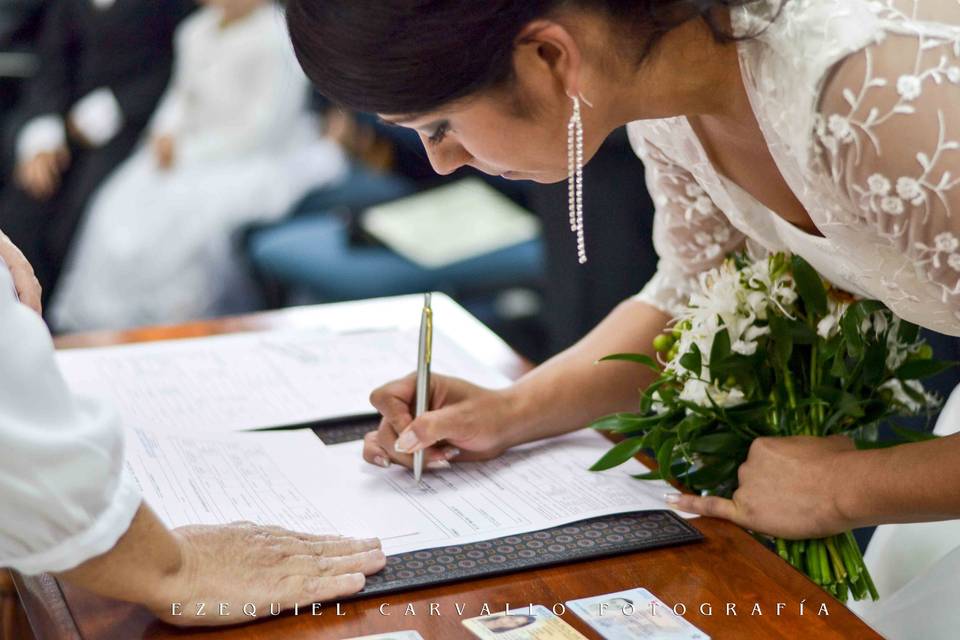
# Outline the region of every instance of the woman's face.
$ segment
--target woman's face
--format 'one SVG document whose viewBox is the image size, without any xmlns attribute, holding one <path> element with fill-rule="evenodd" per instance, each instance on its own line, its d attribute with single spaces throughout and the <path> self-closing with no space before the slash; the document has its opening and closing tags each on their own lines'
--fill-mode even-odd
<svg viewBox="0 0 960 640">
<path fill-rule="evenodd" d="M 514 62 L 514 78 L 507 87 L 491 90 L 444 108 L 412 118 L 382 113 L 381 119 L 417 130 L 435 171 L 446 176 L 462 166 L 469 166 L 488 174 L 512 179 L 551 183 L 565 180 L 568 176 L 568 126 L 574 105 L 565 88 L 574 84 L 571 78 L 580 74 L 580 69 L 571 64 L 572 59 L 579 61 L 579 52 L 571 54 L 575 47 L 571 36 L 560 27 L 554 25 L 538 29 L 537 35 L 541 39 L 519 47 Z M 612 129 L 600 114 L 581 99 L 581 108 L 584 127 L 584 160 L 589 160 Z"/>
<path fill-rule="evenodd" d="M 518 115 L 511 104 L 511 97 L 499 95 L 473 99 L 461 106 L 429 113 L 408 121 L 399 116 L 383 115 L 383 119 L 415 130 L 419 133 L 430 162 L 437 173 L 447 175 L 463 166 L 469 166 L 490 175 L 517 180 L 530 180 L 542 183 L 558 182 L 566 179 L 568 168 L 567 137 L 567 122 L 572 112 L 572 102 L 566 104 L 568 113 L 563 113 L 558 106 L 540 106 L 534 115 Z"/>
</svg>

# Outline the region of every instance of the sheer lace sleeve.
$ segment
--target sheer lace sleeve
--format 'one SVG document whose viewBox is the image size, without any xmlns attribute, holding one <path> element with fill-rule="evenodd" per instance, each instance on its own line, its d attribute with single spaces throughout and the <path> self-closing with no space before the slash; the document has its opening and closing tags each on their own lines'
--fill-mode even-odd
<svg viewBox="0 0 960 640">
<path fill-rule="evenodd" d="M 918 34 L 887 34 L 885 38 L 839 63 L 823 90 L 817 124 L 816 140 L 834 182 L 855 218 L 844 223 L 866 226 L 878 237 L 906 255 L 923 280 L 931 282 L 955 317 L 960 317 L 960 111 L 960 29 L 955 39 Z"/>
<path fill-rule="evenodd" d="M 700 273 L 719 264 L 727 254 L 742 248 L 745 238 L 729 221 L 688 171 L 671 160 L 656 146 L 644 139 L 633 143 L 645 165 L 647 186 L 656 207 L 653 234 L 654 245 L 659 257 L 657 272 L 637 297 L 673 316 L 677 315 L 686 305 Z"/>
</svg>

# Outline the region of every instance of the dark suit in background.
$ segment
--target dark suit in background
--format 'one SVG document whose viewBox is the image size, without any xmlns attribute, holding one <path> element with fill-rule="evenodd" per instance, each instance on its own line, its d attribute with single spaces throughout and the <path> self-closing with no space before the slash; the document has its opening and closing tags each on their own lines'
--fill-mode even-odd
<svg viewBox="0 0 960 640">
<path fill-rule="evenodd" d="M 111 171 L 128 156 L 139 138 L 169 80 L 172 64 L 172 43 L 175 26 L 195 5 L 189 0 L 117 0 L 111 5 L 99 7 L 91 0 L 53 0 L 48 3 L 37 45 L 41 68 L 26 88 L 26 95 L 6 130 L 7 171 L 14 171 L 16 142 L 21 129 L 35 118 L 48 115 L 59 116 L 65 122 L 75 103 L 100 88 L 110 89 L 122 116 L 122 127 L 102 146 L 90 148 L 67 136 L 71 159 L 56 192 L 46 200 L 37 200 L 11 180 L 0 196 L 0 227 L 22 249 L 35 267 L 47 299 L 53 288 L 89 198 Z"/>
<path fill-rule="evenodd" d="M 584 170 L 584 225 L 588 262 L 584 265 L 578 264 L 575 238 L 565 214 L 567 205 L 567 184 L 533 185 L 529 198 L 532 209 L 541 214 L 547 263 L 544 320 L 548 335 L 548 356 L 567 348 L 592 329 L 620 302 L 639 292 L 656 271 L 657 258 L 652 243 L 653 204 L 646 190 L 643 165 L 631 149 L 624 128 L 610 135 Z"/>
</svg>

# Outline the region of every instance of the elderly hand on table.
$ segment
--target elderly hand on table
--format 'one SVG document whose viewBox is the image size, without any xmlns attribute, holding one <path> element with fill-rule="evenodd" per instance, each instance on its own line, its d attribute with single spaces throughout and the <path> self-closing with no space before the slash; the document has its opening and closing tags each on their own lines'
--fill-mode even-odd
<svg viewBox="0 0 960 640">
<path fill-rule="evenodd" d="M 386 562 L 379 540 L 303 534 L 275 527 L 244 523 L 215 526 L 187 526 L 169 531 L 146 504 L 142 504 L 128 530 L 111 550 L 61 574 L 63 578 L 95 593 L 144 605 L 163 621 L 180 626 L 225 625 L 247 622 L 256 617 L 268 617 L 297 606 L 305 608 L 316 602 L 326 602 L 358 592 L 365 585 L 365 576 L 381 571 Z"/>
<path fill-rule="evenodd" d="M 13 278 L 14 284 L 21 302 L 41 314 L 41 286 L 35 275 L 32 267 L 23 254 L 10 240 L 6 235 L 0 232 L 0 258 L 7 266 Z"/>
</svg>

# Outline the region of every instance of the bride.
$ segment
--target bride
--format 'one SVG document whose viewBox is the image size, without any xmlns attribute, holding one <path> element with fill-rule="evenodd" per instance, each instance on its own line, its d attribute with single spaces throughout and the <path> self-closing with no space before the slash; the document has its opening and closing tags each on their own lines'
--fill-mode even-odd
<svg viewBox="0 0 960 640">
<path fill-rule="evenodd" d="M 412 421 L 413 379 L 394 382 L 374 392 L 373 401 L 384 417 L 379 430 L 366 436 L 365 458 L 374 464 L 410 463 L 410 453 L 424 448 L 433 466 L 496 455 L 512 445 L 575 429 L 604 413 L 635 408 L 637 386 L 649 381 L 628 365 L 592 366 L 597 358 L 610 353 L 650 351 L 653 339 L 685 303 L 699 273 L 716 265 L 732 250 L 789 251 L 802 256 L 835 284 L 857 294 L 881 300 L 908 321 L 954 336 L 960 335 L 960 4 L 954 0 L 614 0 L 444 1 L 428 3 L 357 3 L 351 0 L 289 0 L 287 17 L 295 49 L 308 75 L 328 97 L 353 109 L 378 112 L 386 120 L 419 131 L 434 169 L 445 174 L 465 165 L 508 178 L 553 182 L 570 178 L 570 219 L 583 261 L 581 168 L 611 131 L 625 124 L 647 168 L 647 184 L 657 205 L 654 238 L 660 260 L 658 273 L 638 296 L 623 303 L 587 337 L 503 391 L 489 391 L 452 378 L 434 377 L 434 410 Z M 670 496 L 676 508 L 729 519 L 753 530 L 789 537 L 818 537 L 858 526 L 960 519 L 960 435 L 883 450 L 858 451 L 845 439 L 778 438 L 757 440 L 740 472 L 741 484 L 733 499 Z M 883 597 L 878 607 L 861 606 L 861 615 L 885 636 L 907 638 L 952 637 L 960 620 L 960 527 L 954 522 L 881 530 L 868 556 Z M 960 428 L 960 396 L 955 395 L 937 428 L 942 435 Z"/>
</svg>

